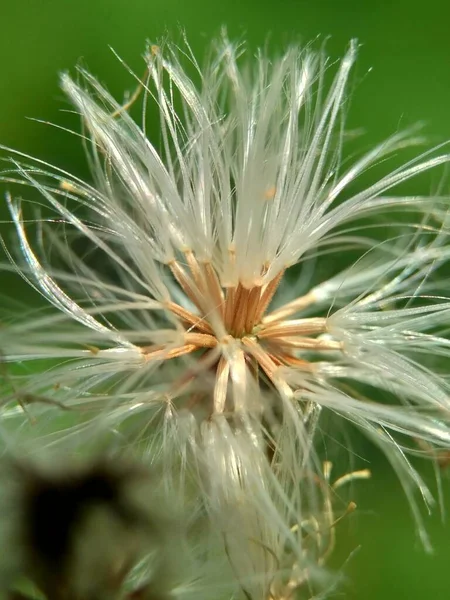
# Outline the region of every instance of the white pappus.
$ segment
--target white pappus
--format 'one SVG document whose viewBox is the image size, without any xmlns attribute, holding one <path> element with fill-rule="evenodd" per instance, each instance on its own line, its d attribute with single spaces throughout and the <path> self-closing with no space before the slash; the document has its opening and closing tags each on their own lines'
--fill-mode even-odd
<svg viewBox="0 0 450 600">
<path fill-rule="evenodd" d="M 146 77 L 138 83 L 144 97 L 142 128 L 130 117 L 130 104 L 118 103 L 94 77 L 81 68 L 76 81 L 64 73 L 61 86 L 81 118 L 92 184 L 44 162 L 15 152 L 3 173 L 4 182 L 34 187 L 54 215 L 53 225 L 35 215 L 39 235 L 33 244 L 22 201 L 6 196 L 24 260 L 22 265 L 6 240 L 3 247 L 14 267 L 51 304 L 50 311 L 15 319 L 0 331 L 2 361 L 39 366 L 8 377 L 2 416 L 5 440 L 37 438 L 43 445 L 71 437 L 81 441 L 105 431 L 120 443 L 137 445 L 151 461 L 162 460 L 170 487 L 207 516 L 212 552 L 204 551 L 202 559 L 226 562 L 222 597 L 282 600 L 309 583 L 329 553 L 333 520 L 330 505 L 330 464 L 321 467 L 314 440 L 326 411 L 328 428 L 342 417 L 363 430 L 385 453 L 401 479 L 426 544 L 415 492 L 431 503 L 430 492 L 407 457 L 406 450 L 434 458 L 450 447 L 449 383 L 444 364 L 450 353 L 447 322 L 450 314 L 450 299 L 443 297 L 441 267 L 449 259 L 447 198 L 393 195 L 392 189 L 421 173 L 448 163 L 450 154 L 429 151 L 399 167 L 390 167 L 388 159 L 413 140 L 411 131 L 397 133 L 354 160 L 345 159 L 346 137 L 344 126 L 348 81 L 358 48 L 353 41 L 338 66 L 329 64 L 323 51 L 293 46 L 276 59 L 261 52 L 246 62 L 245 48 L 222 37 L 215 45 L 205 67 L 200 68 L 187 45 L 181 49 L 167 42 L 148 49 Z M 358 178 L 386 160 L 386 174 L 362 189 Z M 160 117 L 158 133 L 147 134 L 147 105 L 156 107 Z M 313 523 L 324 523 L 323 536 L 312 537 Z"/>
</svg>

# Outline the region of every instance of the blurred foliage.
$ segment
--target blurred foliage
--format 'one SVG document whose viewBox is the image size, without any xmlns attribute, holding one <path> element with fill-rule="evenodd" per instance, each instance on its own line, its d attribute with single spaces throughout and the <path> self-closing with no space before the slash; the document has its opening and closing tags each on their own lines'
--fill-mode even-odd
<svg viewBox="0 0 450 600">
<path fill-rule="evenodd" d="M 426 3 L 415 0 L 374 1 L 348 0 L 229 0 L 219 3 L 202 0 L 18 0 L 0 3 L 2 30 L 0 38 L 1 85 L 0 104 L 0 143 L 41 158 L 80 175 L 88 175 L 81 147 L 74 138 L 52 127 L 25 119 L 30 117 L 76 129 L 73 116 L 60 112 L 69 108 L 58 87 L 58 73 L 82 62 L 119 98 L 134 86 L 134 81 L 109 50 L 110 45 L 137 74 L 144 71 L 142 57 L 146 40 L 155 41 L 167 33 L 176 40 L 181 38 L 180 27 L 186 30 L 193 50 L 201 57 L 210 40 L 225 25 L 231 38 L 247 39 L 252 49 L 267 42 L 276 50 L 289 42 L 328 38 L 327 48 L 332 57 L 337 58 L 342 55 L 350 38 L 357 37 L 361 44 L 360 59 L 352 79 L 353 91 L 348 126 L 368 132 L 358 141 L 361 150 L 399 129 L 423 120 L 431 145 L 450 139 L 450 37 L 448 33 L 450 6 L 447 0 L 430 0 Z M 344 589 L 335 596 L 354 600 L 425 599 L 446 600 L 450 597 L 449 532 L 436 515 L 429 519 L 431 538 L 437 552 L 428 557 L 418 544 L 405 498 L 389 467 L 377 455 L 371 454 L 369 464 L 375 473 L 372 481 L 354 484 L 359 510 L 339 523 L 339 549 L 334 558 L 334 565 L 341 565 L 350 557 L 344 568 Z M 34 293 L 16 277 L 1 273 L 0 296 L 7 294 L 25 305 L 33 303 Z M 438 189 L 441 182 L 438 176 L 430 175 L 408 185 L 411 193 L 426 193 Z M 4 222 L 0 226 L 7 242 L 11 234 L 10 225 Z M 444 488 L 450 498 L 448 479 L 444 472 Z M 7 219 L 5 208 L 0 206 L 0 221 Z M 368 465 L 356 456 L 355 460 L 361 469 Z"/>
</svg>

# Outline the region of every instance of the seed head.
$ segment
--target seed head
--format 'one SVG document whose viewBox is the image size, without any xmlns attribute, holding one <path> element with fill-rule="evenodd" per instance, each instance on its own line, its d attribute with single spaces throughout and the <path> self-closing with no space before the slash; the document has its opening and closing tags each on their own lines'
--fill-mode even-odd
<svg viewBox="0 0 450 600">
<path fill-rule="evenodd" d="M 358 180 L 407 144 L 417 142 L 411 131 L 396 133 L 352 162 L 344 158 L 347 139 L 344 128 L 348 81 L 358 48 L 354 41 L 337 67 L 328 65 L 324 53 L 293 46 L 272 61 L 262 51 L 245 67 L 244 48 L 222 37 L 205 67 L 200 69 L 187 44 L 183 51 L 168 43 L 151 47 L 146 56 L 146 77 L 138 83 L 145 101 L 141 127 L 128 114 L 137 93 L 125 104 L 118 103 L 94 77 L 80 68 L 77 82 L 65 73 L 60 84 L 80 116 L 93 182 L 88 183 L 60 169 L 16 152 L 3 180 L 33 187 L 54 213 L 51 222 L 37 217 L 38 244 L 32 245 L 21 201 L 6 197 L 26 264 L 16 268 L 52 306 L 52 311 L 17 321 L 0 333 L 6 360 L 52 365 L 13 384 L 4 403 L 4 423 L 20 421 L 20 430 L 31 436 L 26 418 L 34 420 L 32 436 L 45 443 L 74 435 L 81 441 L 106 432 L 120 444 L 131 443 L 164 464 L 167 488 L 188 503 L 195 497 L 208 517 L 212 548 L 220 548 L 230 575 L 246 598 L 282 600 L 310 581 L 328 553 L 319 542 L 310 547 L 312 522 L 330 529 L 330 482 L 318 456 L 317 432 L 335 439 L 341 416 L 363 430 L 384 452 L 398 473 L 426 542 L 415 497 L 417 487 L 427 502 L 432 501 L 427 488 L 406 457 L 405 449 L 435 457 L 450 445 L 448 376 L 440 360 L 449 356 L 446 321 L 450 312 L 450 301 L 441 295 L 442 267 L 449 255 L 447 198 L 393 195 L 390 191 L 411 178 L 450 161 L 449 154 L 425 153 L 358 190 Z M 150 130 L 145 107 L 155 105 L 161 118 L 158 131 Z"/>
</svg>

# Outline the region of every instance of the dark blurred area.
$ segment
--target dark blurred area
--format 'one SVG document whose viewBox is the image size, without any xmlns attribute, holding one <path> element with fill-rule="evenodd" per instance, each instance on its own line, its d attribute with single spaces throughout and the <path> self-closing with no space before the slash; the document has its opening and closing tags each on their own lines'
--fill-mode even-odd
<svg viewBox="0 0 450 600">
<path fill-rule="evenodd" d="M 118 99 L 135 86 L 134 80 L 109 49 L 110 45 L 138 76 L 145 70 L 142 56 L 147 40 L 154 42 L 166 34 L 176 41 L 182 38 L 180 27 L 185 30 L 193 50 L 201 60 L 210 41 L 225 25 L 231 38 L 246 40 L 252 49 L 267 43 L 274 51 L 293 41 L 327 40 L 326 45 L 333 60 L 342 56 L 351 37 L 361 42 L 360 58 L 352 79 L 352 97 L 347 126 L 351 129 L 364 129 L 358 143 L 361 151 L 398 130 L 425 120 L 424 132 L 432 146 L 450 139 L 450 40 L 449 29 L 450 5 L 447 0 L 400 0 L 396 1 L 320 0 L 228 0 L 220 4 L 201 0 L 130 0 L 18 0 L 14 3 L 3 1 L 0 10 L 2 30 L 0 38 L 1 91 L 0 98 L 0 143 L 54 164 L 77 175 L 89 177 L 81 145 L 75 137 L 54 127 L 28 120 L 32 118 L 74 129 L 78 127 L 76 117 L 63 111 L 71 110 L 58 86 L 58 73 L 82 63 L 101 80 Z M 425 518 L 436 553 L 430 556 L 420 547 L 406 499 L 388 464 L 362 442 L 354 451 L 368 457 L 368 461 L 353 457 L 358 468 L 371 468 L 374 476 L 370 481 L 355 483 L 352 499 L 358 503 L 358 510 L 338 524 L 338 547 L 332 565 L 343 565 L 343 587 L 333 597 L 355 600 L 447 600 L 450 596 L 450 529 L 441 522 L 438 505 L 431 518 Z M 29 305 L 37 303 L 37 295 L 16 276 L 2 272 L 0 282 L 0 323 L 4 296 L 9 295 L 8 307 L 18 303 Z M 408 193 L 427 194 L 440 188 L 442 173 L 408 183 Z M 3 201 L 0 205 L 0 231 L 8 245 L 13 233 Z M 442 472 L 444 493 L 450 508 L 449 473 Z M 433 474 L 429 468 L 425 478 L 432 483 Z"/>
</svg>

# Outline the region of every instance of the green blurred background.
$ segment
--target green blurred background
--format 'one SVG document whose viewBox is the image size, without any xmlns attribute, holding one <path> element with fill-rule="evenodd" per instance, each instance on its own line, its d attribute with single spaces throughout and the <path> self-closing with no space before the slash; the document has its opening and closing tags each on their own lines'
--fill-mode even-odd
<svg viewBox="0 0 450 600">
<path fill-rule="evenodd" d="M 292 41 L 305 41 L 330 36 L 326 47 L 334 58 L 341 56 L 350 38 L 356 37 L 362 45 L 358 64 L 352 81 L 354 92 L 348 126 L 366 130 L 363 147 L 415 122 L 426 120 L 425 131 L 433 144 L 450 139 L 450 2 L 446 0 L 365 1 L 361 0 L 227 0 L 220 2 L 201 0 L 76 0 L 1 0 L 0 71 L 0 143 L 39 157 L 81 175 L 87 174 L 80 146 L 75 140 L 50 127 L 25 119 L 31 117 L 64 125 L 69 123 L 61 110 L 69 108 L 58 88 L 58 72 L 72 68 L 80 59 L 120 99 L 124 90 L 133 88 L 133 81 L 107 47 L 111 45 L 138 74 L 145 71 L 141 57 L 147 39 L 154 41 L 167 32 L 180 39 L 179 27 L 185 28 L 194 51 L 201 56 L 210 39 L 226 24 L 230 37 L 246 38 L 254 49 L 269 39 L 275 49 Z M 354 494 L 359 510 L 339 524 L 340 545 L 333 562 L 337 566 L 350 557 L 343 570 L 347 579 L 336 596 L 353 600 L 450 599 L 450 528 L 443 525 L 437 514 L 426 520 L 435 549 L 434 556 L 426 555 L 418 542 L 405 498 L 387 464 L 373 452 L 368 454 L 374 475 L 371 481 L 356 484 Z M 2 273 L 0 291 L 33 303 L 32 293 L 15 278 Z M 427 193 L 440 182 L 430 177 L 417 183 L 417 193 Z M 444 473 L 444 487 L 450 499 L 449 477 Z M 10 225 L 2 223 L 2 231 L 8 239 Z M 0 219 L 7 219 L 3 205 L 0 210 Z M 359 469 L 367 465 L 361 461 L 356 461 Z"/>
</svg>

